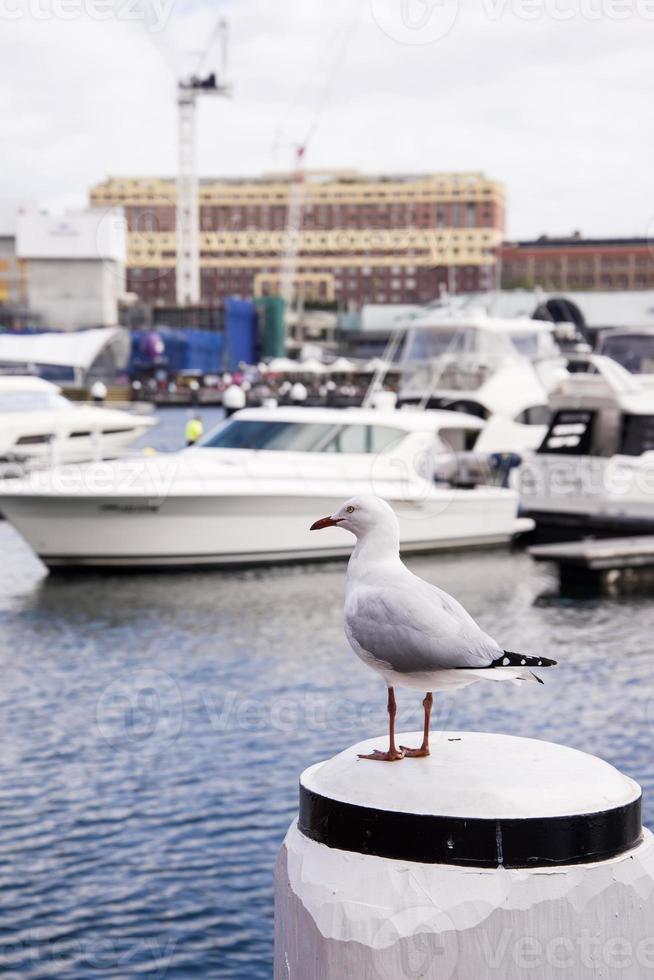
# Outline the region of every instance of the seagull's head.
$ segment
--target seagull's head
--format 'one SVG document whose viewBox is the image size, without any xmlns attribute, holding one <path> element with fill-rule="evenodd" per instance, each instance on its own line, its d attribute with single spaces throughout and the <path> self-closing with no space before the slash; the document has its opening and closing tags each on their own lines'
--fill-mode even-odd
<svg viewBox="0 0 654 980">
<path fill-rule="evenodd" d="M 363 495 L 350 498 L 337 510 L 331 515 L 318 520 L 310 527 L 312 531 L 334 526 L 342 527 L 361 539 L 374 530 L 389 538 L 393 541 L 399 539 L 399 526 L 397 518 L 393 510 L 387 502 L 377 496 L 369 495 Z"/>
</svg>

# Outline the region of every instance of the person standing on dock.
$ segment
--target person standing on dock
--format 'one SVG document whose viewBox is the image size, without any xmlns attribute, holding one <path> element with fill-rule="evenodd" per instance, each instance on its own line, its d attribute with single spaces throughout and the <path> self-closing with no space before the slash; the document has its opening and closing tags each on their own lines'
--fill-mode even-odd
<svg viewBox="0 0 654 980">
<path fill-rule="evenodd" d="M 203 433 L 203 424 L 200 415 L 196 413 L 188 421 L 185 430 L 186 446 L 191 446 L 198 442 Z"/>
</svg>

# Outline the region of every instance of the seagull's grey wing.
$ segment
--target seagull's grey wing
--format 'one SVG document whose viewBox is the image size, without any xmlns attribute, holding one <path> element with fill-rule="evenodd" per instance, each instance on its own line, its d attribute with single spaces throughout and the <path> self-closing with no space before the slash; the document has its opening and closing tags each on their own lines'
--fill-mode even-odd
<svg viewBox="0 0 654 980">
<path fill-rule="evenodd" d="M 375 659 L 403 674 L 453 668 L 479 668 L 487 666 L 503 652 L 498 644 L 480 629 L 474 621 L 454 599 L 435 587 L 415 578 L 410 587 L 358 585 L 348 594 L 345 610 L 346 633 L 351 642 Z"/>
</svg>

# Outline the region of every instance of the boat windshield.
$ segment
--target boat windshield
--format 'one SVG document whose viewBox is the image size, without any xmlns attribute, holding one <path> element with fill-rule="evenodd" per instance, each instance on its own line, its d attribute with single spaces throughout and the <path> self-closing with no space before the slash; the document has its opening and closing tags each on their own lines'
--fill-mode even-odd
<svg viewBox="0 0 654 980">
<path fill-rule="evenodd" d="M 12 391 L 0 392 L 0 413 L 12 413 L 68 410 L 72 408 L 71 404 L 66 398 L 55 392 L 35 390 L 26 390 L 24 391 Z"/>
<path fill-rule="evenodd" d="M 449 354 L 468 352 L 476 350 L 477 346 L 476 331 L 465 329 L 458 329 L 454 328 L 450 330 L 417 328 L 409 331 L 403 353 L 403 360 L 408 361 L 423 361 Z"/>
<path fill-rule="evenodd" d="M 403 362 L 418 362 L 450 355 L 470 354 L 478 356 L 490 361 L 518 355 L 530 359 L 553 356 L 559 353 L 556 342 L 549 332 L 539 329 L 517 329 L 511 332 L 489 330 L 463 326 L 449 329 L 418 327 L 409 330 L 403 352 Z"/>
<path fill-rule="evenodd" d="M 616 361 L 632 374 L 654 374 L 654 335 L 648 334 L 639 335 L 631 334 L 605 336 L 602 342 L 600 352 Z"/>
<path fill-rule="evenodd" d="M 510 339 L 520 354 L 528 358 L 533 359 L 541 357 L 550 357 L 555 356 L 560 353 L 555 340 L 552 335 L 544 331 L 522 331 L 511 333 Z"/>
<path fill-rule="evenodd" d="M 623 454 L 636 456 L 646 452 L 652 452 L 654 448 L 654 416 L 648 415 L 627 415 L 623 415 L 620 450 Z"/>
<path fill-rule="evenodd" d="M 197 445 L 204 447 L 216 448 L 300 452 L 367 453 L 379 453 L 405 436 L 405 432 L 394 427 L 375 425 L 350 425 L 243 419 L 232 419 L 203 438 Z"/>
</svg>

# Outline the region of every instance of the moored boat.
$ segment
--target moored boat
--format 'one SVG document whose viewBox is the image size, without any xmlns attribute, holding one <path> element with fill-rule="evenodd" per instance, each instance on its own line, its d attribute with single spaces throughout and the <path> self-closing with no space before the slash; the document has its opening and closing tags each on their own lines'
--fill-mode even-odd
<svg viewBox="0 0 654 980">
<path fill-rule="evenodd" d="M 250 564 L 345 557 L 351 545 L 333 530 L 318 536 L 308 530 L 316 514 L 329 513 L 347 497 L 371 492 L 388 499 L 399 515 L 403 551 L 412 552 L 506 543 L 526 525 L 517 518 L 517 493 L 497 486 L 456 487 L 437 477 L 457 454 L 473 449 L 485 425 L 481 419 L 458 412 L 349 410 L 280 408 L 241 410 L 210 433 L 196 446 L 179 452 L 39 472 L 0 488 L 0 508 L 48 566 L 140 567 Z"/>
<path fill-rule="evenodd" d="M 71 402 L 62 395 L 58 386 L 36 376 L 0 376 L 0 475 L 4 473 L 11 475 L 33 466 L 48 466 L 59 463 L 74 462 L 117 456 L 157 422 L 151 417 L 114 409 Z"/>
<path fill-rule="evenodd" d="M 611 533 L 654 533 L 654 391 L 612 359 L 601 355 L 586 355 L 585 371 L 569 375 L 551 395 L 552 419 L 546 435 L 537 452 L 525 456 L 515 479 L 524 512 L 535 520 L 539 528 L 560 531 Z"/>
</svg>

